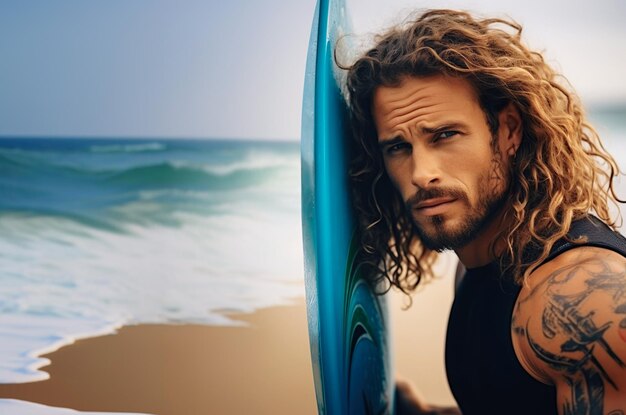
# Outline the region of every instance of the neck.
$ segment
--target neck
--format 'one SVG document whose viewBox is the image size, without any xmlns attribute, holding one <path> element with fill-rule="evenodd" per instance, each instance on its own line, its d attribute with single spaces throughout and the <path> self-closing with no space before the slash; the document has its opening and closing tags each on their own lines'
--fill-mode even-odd
<svg viewBox="0 0 626 415">
<path fill-rule="evenodd" d="M 503 210 L 501 210 L 493 219 L 486 224 L 474 240 L 463 247 L 456 250 L 455 251 L 460 261 L 467 269 L 480 267 L 488 264 L 492 262 L 496 259 L 498 254 L 504 250 L 503 241 L 496 241 L 496 237 L 498 233 L 502 228 L 503 224 Z"/>
</svg>

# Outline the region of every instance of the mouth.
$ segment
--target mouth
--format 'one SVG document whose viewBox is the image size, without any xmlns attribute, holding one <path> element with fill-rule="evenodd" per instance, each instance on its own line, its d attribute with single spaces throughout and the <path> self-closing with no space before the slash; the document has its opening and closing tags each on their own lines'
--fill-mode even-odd
<svg viewBox="0 0 626 415">
<path fill-rule="evenodd" d="M 440 214 L 444 212 L 451 204 L 458 199 L 446 197 L 448 198 L 434 198 L 425 200 L 420 202 L 415 205 L 415 210 L 419 213 L 424 215 L 429 216 Z"/>
</svg>

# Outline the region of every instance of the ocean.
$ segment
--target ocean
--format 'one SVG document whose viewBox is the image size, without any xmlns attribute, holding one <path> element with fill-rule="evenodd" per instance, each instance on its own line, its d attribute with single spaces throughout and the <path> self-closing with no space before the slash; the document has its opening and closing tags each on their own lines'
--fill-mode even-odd
<svg viewBox="0 0 626 415">
<path fill-rule="evenodd" d="M 108 333 L 123 325 L 145 323 L 195 323 L 215 325 L 238 324 L 225 317 L 224 312 L 249 312 L 262 307 L 287 303 L 304 296 L 301 240 L 299 142 L 273 142 L 217 140 L 33 139 L 0 139 L 0 321 L 0 383 L 30 382 L 47 378 L 47 373 L 37 369 L 49 362 L 37 356 L 80 338 Z"/>
<path fill-rule="evenodd" d="M 229 325 L 240 324 L 226 318 L 225 312 L 249 312 L 267 306 L 285 304 L 304 296 L 301 237 L 299 142 L 270 142 L 241 140 L 2 138 L 0 142 L 0 351 L 0 383 L 30 382 L 47 378 L 47 373 L 38 369 L 49 362 L 37 356 L 82 338 L 108 333 L 123 325 L 149 323 Z M 622 169 L 626 169 L 626 109 L 608 109 L 591 114 L 610 152 L 614 155 Z M 77 412 L 0 399 L 0 413 L 45 414 L 73 414 Z M 626 199 L 626 181 L 620 180 L 619 194 Z"/>
</svg>

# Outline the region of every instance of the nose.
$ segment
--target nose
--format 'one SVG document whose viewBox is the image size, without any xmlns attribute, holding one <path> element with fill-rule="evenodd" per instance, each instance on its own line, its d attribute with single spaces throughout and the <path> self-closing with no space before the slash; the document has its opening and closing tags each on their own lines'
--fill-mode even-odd
<svg viewBox="0 0 626 415">
<path fill-rule="evenodd" d="M 414 186 L 422 189 L 426 189 L 437 184 L 440 179 L 440 169 L 438 161 L 434 155 L 429 153 L 427 149 L 420 151 L 414 151 L 412 157 L 412 172 L 411 181 Z"/>
</svg>

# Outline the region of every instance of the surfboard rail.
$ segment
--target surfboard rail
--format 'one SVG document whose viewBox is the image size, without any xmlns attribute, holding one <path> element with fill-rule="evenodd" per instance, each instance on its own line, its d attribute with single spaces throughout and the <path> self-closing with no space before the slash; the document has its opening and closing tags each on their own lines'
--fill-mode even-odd
<svg viewBox="0 0 626 415">
<path fill-rule="evenodd" d="M 350 130 L 348 109 L 341 89 L 343 74 L 334 63 L 334 50 L 338 39 L 350 29 L 345 0 L 318 0 L 311 32 L 306 70 L 302 117 L 302 214 L 308 323 L 316 393 L 319 414 L 388 414 L 393 412 L 393 373 L 387 323 L 387 309 L 385 301 L 362 276 L 356 263 L 358 244 L 355 215 L 352 207 L 348 174 L 350 154 Z"/>
</svg>

